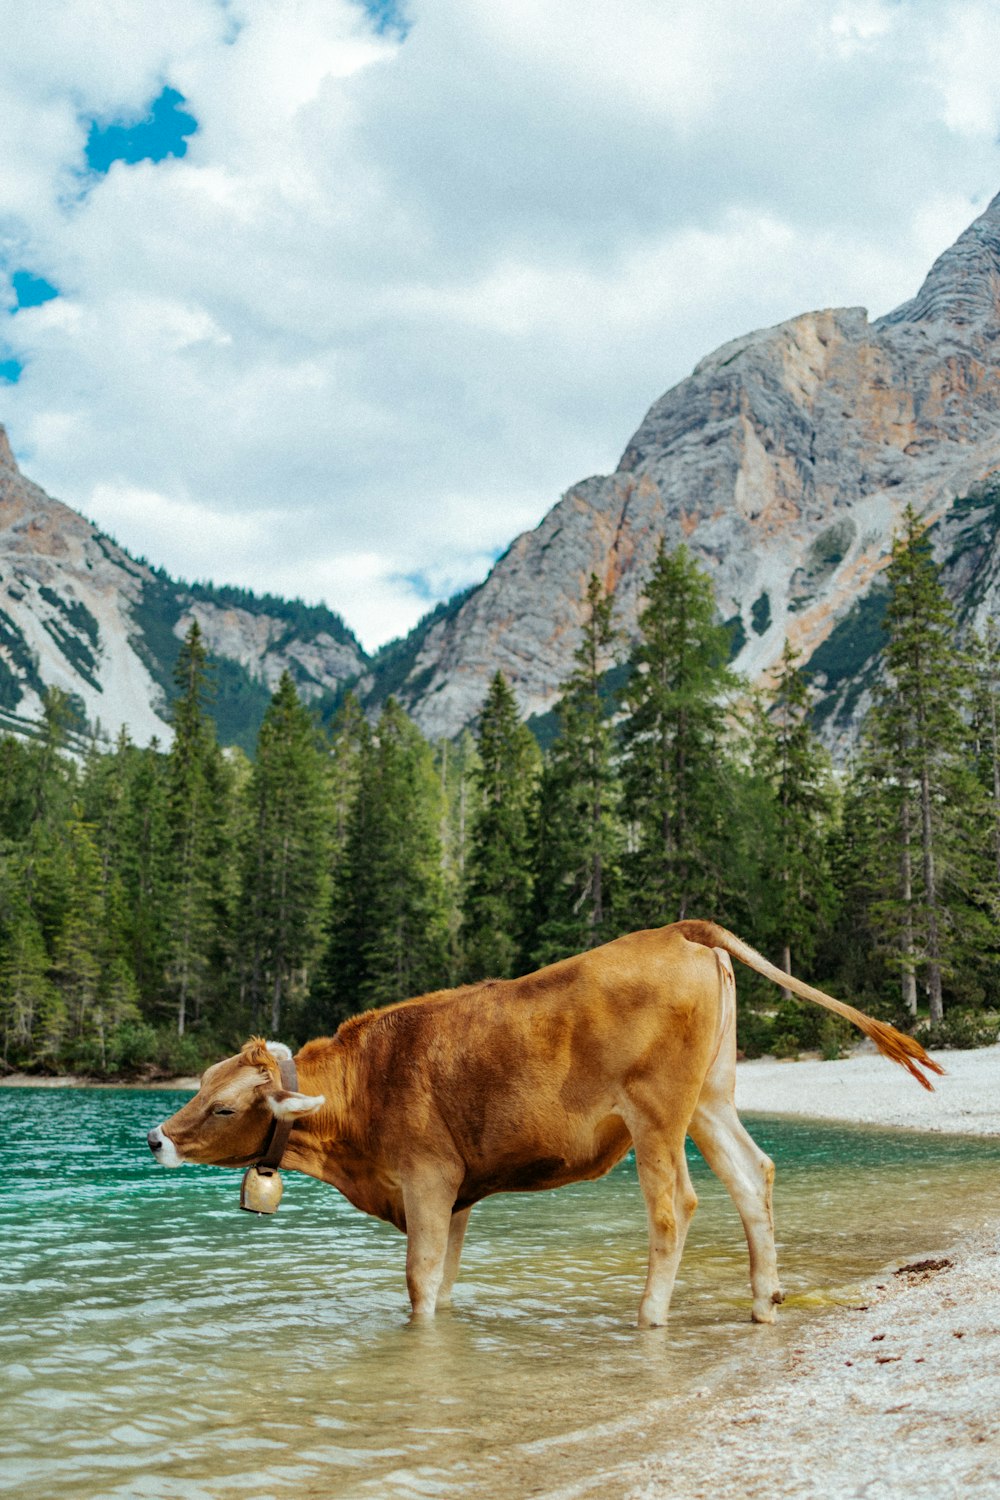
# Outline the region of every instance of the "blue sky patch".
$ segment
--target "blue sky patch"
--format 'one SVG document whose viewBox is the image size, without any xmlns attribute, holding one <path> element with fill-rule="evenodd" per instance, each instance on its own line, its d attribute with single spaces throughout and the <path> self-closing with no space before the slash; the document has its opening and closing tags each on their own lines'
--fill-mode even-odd
<svg viewBox="0 0 1000 1500">
<path fill-rule="evenodd" d="M 11 384 L 17 383 L 23 370 L 23 366 L 20 361 L 12 357 L 0 357 L 0 382 Z"/>
<path fill-rule="evenodd" d="M 362 7 L 367 13 L 372 21 L 376 32 L 381 35 L 393 32 L 404 38 L 410 27 L 404 13 L 405 0 L 359 0 Z"/>
<path fill-rule="evenodd" d="M 22 269 L 13 273 L 11 280 L 16 298 L 16 305 L 18 309 L 38 306 L 59 296 L 59 290 L 44 278 Z"/>
<path fill-rule="evenodd" d="M 146 117 L 134 123 L 118 121 L 103 126 L 91 119 L 85 151 L 87 166 L 99 173 L 106 173 L 115 160 L 133 164 L 143 160 L 160 161 L 169 156 L 183 157 L 187 150 L 187 138 L 198 130 L 198 121 L 191 113 L 179 107 L 186 102 L 183 95 L 166 85 L 161 92 L 151 103 Z"/>
</svg>

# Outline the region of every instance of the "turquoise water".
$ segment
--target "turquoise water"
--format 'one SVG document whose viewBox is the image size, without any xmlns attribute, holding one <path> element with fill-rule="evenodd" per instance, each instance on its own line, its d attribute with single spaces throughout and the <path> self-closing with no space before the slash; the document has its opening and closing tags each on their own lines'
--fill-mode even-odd
<svg viewBox="0 0 1000 1500">
<path fill-rule="evenodd" d="M 185 1097 L 160 1091 L 0 1089 L 3 1195 L 0 1201 L 2 1404 L 0 1489 L 49 1500 L 118 1497 L 401 1497 L 545 1494 L 594 1465 L 594 1426 L 633 1421 L 647 1407 L 660 1413 L 719 1370 L 746 1371 L 795 1332 L 812 1307 L 850 1302 L 860 1281 L 892 1260 L 932 1254 L 995 1205 L 1000 1143 L 756 1119 L 750 1130 L 777 1162 L 776 1212 L 779 1262 L 789 1299 L 776 1332 L 750 1326 L 745 1241 L 734 1208 L 694 1152 L 691 1172 L 701 1201 L 688 1241 L 668 1329 L 641 1334 L 632 1326 L 645 1270 L 645 1217 L 631 1160 L 602 1181 L 543 1194 L 495 1198 L 474 1209 L 454 1307 L 429 1329 L 407 1326 L 403 1237 L 354 1210 L 332 1188 L 287 1172 L 281 1212 L 268 1220 L 238 1212 L 239 1173 L 202 1168 L 163 1171 L 148 1154 L 144 1135 Z"/>
</svg>

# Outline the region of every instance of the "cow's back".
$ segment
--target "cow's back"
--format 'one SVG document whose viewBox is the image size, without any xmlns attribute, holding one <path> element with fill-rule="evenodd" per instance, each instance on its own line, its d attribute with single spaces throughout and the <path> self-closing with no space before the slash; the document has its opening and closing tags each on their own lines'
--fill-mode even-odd
<svg viewBox="0 0 1000 1500">
<path fill-rule="evenodd" d="M 483 983 L 423 997 L 352 1021 L 338 1032 L 337 1043 L 351 1053 L 359 1147 L 373 1158 L 397 1163 L 426 1150 L 455 1155 L 464 1173 L 459 1203 L 473 1202 L 493 1191 L 541 1189 L 604 1173 L 629 1150 L 630 1136 L 622 1116 L 629 1098 L 651 1091 L 691 1113 L 717 1041 L 719 989 L 716 955 L 669 928 L 636 933 L 519 979 Z"/>
</svg>

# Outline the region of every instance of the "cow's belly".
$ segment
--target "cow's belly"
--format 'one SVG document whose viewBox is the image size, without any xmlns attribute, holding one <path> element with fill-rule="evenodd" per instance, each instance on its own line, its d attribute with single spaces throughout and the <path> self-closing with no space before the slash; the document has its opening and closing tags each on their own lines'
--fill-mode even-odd
<svg viewBox="0 0 1000 1500">
<path fill-rule="evenodd" d="M 500 1192 L 537 1191 L 559 1187 L 572 1182 L 600 1178 L 623 1158 L 632 1145 L 631 1136 L 620 1117 L 610 1114 L 581 1140 L 564 1142 L 562 1155 L 548 1152 L 543 1144 L 510 1152 L 491 1162 L 470 1164 L 454 1208 L 461 1210 L 487 1196 Z"/>
</svg>

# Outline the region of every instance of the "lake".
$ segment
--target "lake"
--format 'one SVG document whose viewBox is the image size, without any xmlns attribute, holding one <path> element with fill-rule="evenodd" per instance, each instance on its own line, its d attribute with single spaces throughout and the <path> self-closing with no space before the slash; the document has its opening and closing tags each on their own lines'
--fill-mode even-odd
<svg viewBox="0 0 1000 1500">
<path fill-rule="evenodd" d="M 692 1175 L 700 1200 L 679 1274 L 669 1328 L 640 1333 L 633 1325 L 645 1271 L 645 1215 L 631 1158 L 603 1180 L 544 1194 L 493 1198 L 474 1209 L 454 1303 L 431 1328 L 408 1326 L 403 1236 L 351 1208 L 333 1188 L 289 1172 L 279 1213 L 262 1219 L 238 1210 L 240 1173 L 196 1166 L 169 1173 L 155 1166 L 144 1136 L 188 1096 L 160 1091 L 4 1088 L 0 1092 L 3 1192 L 0 1202 L 2 1398 L 0 1491 L 53 1500 L 369 1497 L 373 1500 L 571 1494 L 607 1453 L 642 1443 L 643 1422 L 655 1415 L 661 1434 L 700 1385 L 736 1390 L 789 1344 L 815 1309 L 856 1301 L 859 1283 L 891 1261 L 933 1254 L 995 1206 L 1000 1142 L 750 1118 L 748 1128 L 777 1162 L 776 1211 L 779 1264 L 788 1299 L 775 1330 L 750 1326 L 746 1246 L 734 1207 L 692 1148 Z"/>
</svg>

